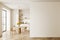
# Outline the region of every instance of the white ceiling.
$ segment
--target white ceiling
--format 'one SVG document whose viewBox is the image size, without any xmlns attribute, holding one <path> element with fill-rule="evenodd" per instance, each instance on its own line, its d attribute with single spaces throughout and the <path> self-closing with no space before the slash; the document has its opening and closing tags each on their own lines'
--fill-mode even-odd
<svg viewBox="0 0 60 40">
<path fill-rule="evenodd" d="M 24 9 L 29 8 L 29 4 L 29 0 L 0 0 L 0 2 L 4 3 L 4 4 L 13 9 Z M 39 2 L 60 2 L 60 0 L 30 0 L 30 1 Z"/>
<path fill-rule="evenodd" d="M 4 4 L 13 9 L 24 9 L 29 8 L 29 0 L 0 0 L 0 2 L 4 3 Z"/>
</svg>

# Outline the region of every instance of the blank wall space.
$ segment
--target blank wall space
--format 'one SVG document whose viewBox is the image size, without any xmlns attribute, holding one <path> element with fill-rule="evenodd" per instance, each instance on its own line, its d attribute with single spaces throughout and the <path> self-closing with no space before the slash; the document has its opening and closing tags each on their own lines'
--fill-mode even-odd
<svg viewBox="0 0 60 40">
<path fill-rule="evenodd" d="M 12 25 L 13 28 L 14 26 L 17 27 L 19 26 L 17 25 L 18 19 L 18 10 L 16 9 L 14 9 L 12 15 L 12 23 L 13 27 Z"/>
<path fill-rule="evenodd" d="M 31 3 L 30 14 L 30 19 L 31 17 L 30 22 L 31 22 L 30 26 L 31 24 L 30 31 L 30 37 L 60 37 L 60 30 L 59 32 L 60 28 L 60 10 L 59 12 L 60 8 L 60 3 L 58 2 L 33 2 Z"/>
<path fill-rule="evenodd" d="M 10 31 L 10 10 L 7 10 L 7 31 Z"/>
</svg>

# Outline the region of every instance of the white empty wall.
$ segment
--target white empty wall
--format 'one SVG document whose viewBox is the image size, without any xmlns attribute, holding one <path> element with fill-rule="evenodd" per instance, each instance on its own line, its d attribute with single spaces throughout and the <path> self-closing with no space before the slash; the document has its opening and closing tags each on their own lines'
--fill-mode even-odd
<svg viewBox="0 0 60 40">
<path fill-rule="evenodd" d="M 11 23 L 10 18 L 11 17 L 10 14 L 11 14 L 9 9 L 8 11 L 7 9 L 7 31 L 10 31 L 10 26 L 11 28 L 10 24 L 11 26 L 10 21 Z"/>
<path fill-rule="evenodd" d="M 17 23 L 18 21 L 18 9 L 14 9 L 12 15 L 12 26 L 14 26 L 18 27 Z"/>
<path fill-rule="evenodd" d="M 31 24 L 30 31 L 30 37 L 60 37 L 60 2 L 31 2 L 30 13 L 30 19 L 31 17 L 30 21 L 31 23 L 30 26 Z"/>
<path fill-rule="evenodd" d="M 24 17 L 30 18 L 30 9 L 28 8 L 26 9 L 24 9 L 22 10 L 23 16 Z"/>
</svg>

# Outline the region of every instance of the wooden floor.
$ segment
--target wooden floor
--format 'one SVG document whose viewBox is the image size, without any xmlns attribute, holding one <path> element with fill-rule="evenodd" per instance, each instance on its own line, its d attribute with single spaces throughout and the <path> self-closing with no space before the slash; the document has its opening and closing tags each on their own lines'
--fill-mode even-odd
<svg viewBox="0 0 60 40">
<path fill-rule="evenodd" d="M 43 37 L 37 38 L 39 37 L 34 38 L 30 38 L 29 36 L 29 32 L 24 32 L 20 34 L 15 32 L 4 32 L 2 36 L 2 38 L 0 38 L 0 40 L 60 40 L 60 37 Z"/>
<path fill-rule="evenodd" d="M 2 34 L 2 38 L 0 38 L 0 40 L 29 40 L 29 32 L 24 32 L 20 34 L 15 32 L 5 32 Z"/>
<path fill-rule="evenodd" d="M 31 40 L 60 40 L 60 37 L 50 37 L 52 38 L 47 37 L 44 37 L 40 38 L 31 38 Z"/>
</svg>

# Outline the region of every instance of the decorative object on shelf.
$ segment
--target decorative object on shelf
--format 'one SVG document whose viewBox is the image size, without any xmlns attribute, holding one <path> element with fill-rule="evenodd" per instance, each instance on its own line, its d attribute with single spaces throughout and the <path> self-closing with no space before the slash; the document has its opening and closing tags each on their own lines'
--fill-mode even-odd
<svg viewBox="0 0 60 40">
<path fill-rule="evenodd" d="M 25 19 L 28 19 L 26 16 Z"/>
<path fill-rule="evenodd" d="M 18 25 L 20 25 L 19 21 L 17 24 Z"/>
<path fill-rule="evenodd" d="M 22 20 L 23 13 L 22 15 L 22 10 L 19 9 L 19 15 L 18 13 L 19 17 L 18 15 L 18 21 L 17 25 L 19 25 L 19 28 L 20 26 L 23 22 L 22 23 L 23 18 Z"/>
<path fill-rule="evenodd" d="M 18 16 L 19 14 L 18 19 L 18 23 L 17 24 L 19 28 L 18 29 L 19 35 L 21 33 L 21 29 L 20 25 L 24 23 L 23 21 L 22 23 L 23 19 L 22 20 L 23 16 L 22 10 L 19 9 L 19 13 Z"/>
<path fill-rule="evenodd" d="M 24 24 L 24 22 L 18 22 L 17 25 Z"/>
</svg>

